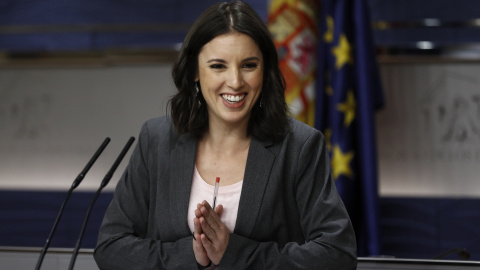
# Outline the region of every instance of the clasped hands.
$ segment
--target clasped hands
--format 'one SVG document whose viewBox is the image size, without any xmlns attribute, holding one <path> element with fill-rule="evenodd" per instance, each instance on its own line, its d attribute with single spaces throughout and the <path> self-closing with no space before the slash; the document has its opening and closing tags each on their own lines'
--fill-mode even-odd
<svg viewBox="0 0 480 270">
<path fill-rule="evenodd" d="M 196 260 L 200 265 L 205 266 L 211 262 L 216 265 L 218 265 L 224 254 L 228 244 L 230 235 L 230 231 L 224 223 L 219 219 L 223 210 L 223 205 L 218 205 L 214 211 L 207 201 L 203 201 L 201 204 L 197 204 L 197 209 L 195 210 L 194 227 L 194 231 L 193 248 Z"/>
</svg>

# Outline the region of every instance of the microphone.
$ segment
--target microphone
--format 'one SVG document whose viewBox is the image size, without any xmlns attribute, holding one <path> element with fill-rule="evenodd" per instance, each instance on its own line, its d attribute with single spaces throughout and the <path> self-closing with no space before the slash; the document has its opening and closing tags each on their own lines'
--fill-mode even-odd
<svg viewBox="0 0 480 270">
<path fill-rule="evenodd" d="M 55 232 L 56 228 L 63 213 L 65 205 L 74 189 L 79 186 L 79 185 L 89 170 L 100 155 L 106 147 L 110 141 L 110 137 L 107 137 L 92 157 L 85 167 L 75 179 L 67 193 L 67 195 L 62 204 L 59 212 L 54 223 L 51 231 L 42 250 L 39 258 L 36 265 L 35 270 L 39 270 L 50 244 L 51 239 Z"/>
<path fill-rule="evenodd" d="M 130 137 L 128 141 L 114 163 L 111 168 L 105 176 L 95 194 L 87 210 L 79 236 L 77 240 L 76 246 L 72 255 L 71 262 L 70 260 L 69 270 L 73 269 L 74 264 L 80 248 L 82 240 L 91 211 L 101 191 L 108 183 L 119 165 L 129 149 L 133 143 L 135 139 L 134 137 Z"/>
</svg>

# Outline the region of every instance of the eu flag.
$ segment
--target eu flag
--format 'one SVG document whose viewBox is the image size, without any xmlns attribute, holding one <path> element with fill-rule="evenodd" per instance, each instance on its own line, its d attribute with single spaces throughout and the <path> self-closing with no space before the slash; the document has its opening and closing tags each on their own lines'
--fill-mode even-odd
<svg viewBox="0 0 480 270">
<path fill-rule="evenodd" d="M 365 0 L 323 0 L 322 5 L 322 15 L 320 19 L 319 56 L 317 93 L 316 104 L 315 127 L 324 132 L 330 152 L 332 172 L 340 195 L 346 206 L 356 232 L 358 247 L 358 256 L 380 255 L 378 215 L 378 200 L 376 143 L 374 111 L 383 105 L 383 99 L 376 61 L 374 48 L 372 42 L 371 25 Z"/>
</svg>

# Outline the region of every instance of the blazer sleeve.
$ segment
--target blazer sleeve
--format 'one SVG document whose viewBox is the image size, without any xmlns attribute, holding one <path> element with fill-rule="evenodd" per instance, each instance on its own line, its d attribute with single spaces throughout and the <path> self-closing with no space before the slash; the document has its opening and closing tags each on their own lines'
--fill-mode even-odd
<svg viewBox="0 0 480 270">
<path fill-rule="evenodd" d="M 281 248 L 275 241 L 269 242 L 260 242 L 235 234 L 231 234 L 228 247 L 219 265 L 219 269 L 352 269 L 356 269 L 356 243 L 355 234 L 346 210 L 338 194 L 330 172 L 330 163 L 323 136 L 319 131 L 315 131 L 305 140 L 298 155 L 289 157 L 290 160 L 298 160 L 293 163 L 295 178 L 295 200 L 300 218 L 301 228 L 305 238 L 305 243 L 289 242 Z"/>
<path fill-rule="evenodd" d="M 150 193 L 148 160 L 149 142 L 148 121 L 142 128 L 138 143 L 133 152 L 129 163 L 116 188 L 114 197 L 107 210 L 99 232 L 98 242 L 94 254 L 94 258 L 98 266 L 102 269 L 193 269 L 197 268 L 192 245 L 192 237 L 181 238 L 174 242 L 163 242 L 147 234 L 149 223 L 149 199 Z"/>
</svg>

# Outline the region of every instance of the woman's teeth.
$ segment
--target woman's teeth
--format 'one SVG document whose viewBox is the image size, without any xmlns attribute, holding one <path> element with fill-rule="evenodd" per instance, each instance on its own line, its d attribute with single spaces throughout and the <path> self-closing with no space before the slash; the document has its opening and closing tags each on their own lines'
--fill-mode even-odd
<svg viewBox="0 0 480 270">
<path fill-rule="evenodd" d="M 235 103 L 240 101 L 244 99 L 245 97 L 245 95 L 222 95 L 222 98 L 228 102 L 231 103 Z"/>
</svg>

